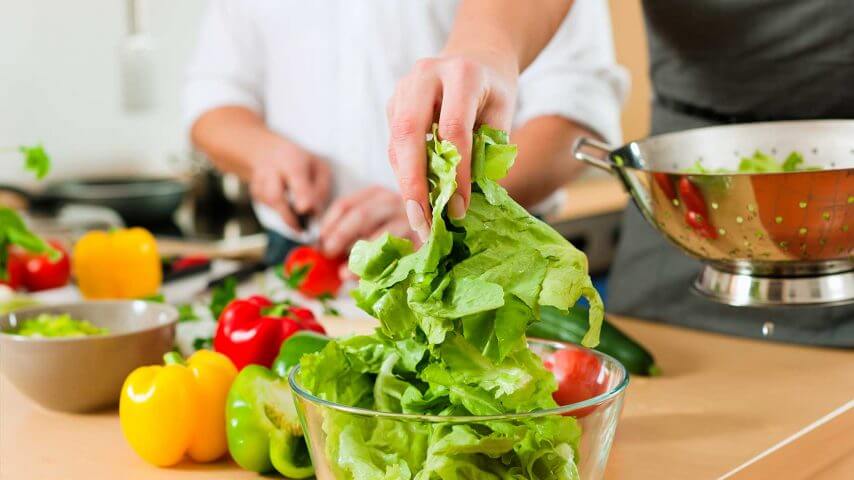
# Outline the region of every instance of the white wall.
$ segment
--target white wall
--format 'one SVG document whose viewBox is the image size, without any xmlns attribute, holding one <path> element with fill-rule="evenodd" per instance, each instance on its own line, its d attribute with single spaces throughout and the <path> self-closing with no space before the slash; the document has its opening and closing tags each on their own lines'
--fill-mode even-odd
<svg viewBox="0 0 854 480">
<path fill-rule="evenodd" d="M 54 160 L 54 169 L 49 178 L 131 172 L 166 173 L 170 171 L 169 155 L 186 152 L 188 147 L 181 121 L 180 95 L 185 63 L 193 47 L 204 0 L 150 0 L 144 5 L 148 18 L 148 29 L 156 42 L 155 70 L 158 99 L 154 110 L 138 113 L 126 112 L 122 104 L 119 61 L 119 48 L 127 33 L 126 0 L 0 0 L 0 148 L 42 141 Z M 23 173 L 18 155 L 0 154 L 0 182 L 31 183 L 29 175 Z"/>
</svg>

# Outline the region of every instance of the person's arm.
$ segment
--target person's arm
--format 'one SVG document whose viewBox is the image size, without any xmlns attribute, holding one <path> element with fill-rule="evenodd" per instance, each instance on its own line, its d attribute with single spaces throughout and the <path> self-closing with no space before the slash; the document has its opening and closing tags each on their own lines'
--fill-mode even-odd
<svg viewBox="0 0 854 480">
<path fill-rule="evenodd" d="M 616 144 L 621 142 L 620 121 L 620 106 L 628 87 L 628 78 L 624 70 L 616 63 L 610 29 L 610 17 L 606 3 L 599 0 L 577 0 L 549 44 L 519 79 L 518 110 L 516 114 L 516 127 L 511 134 L 511 142 L 518 144 L 519 154 L 515 164 L 503 182 L 512 196 L 523 205 L 530 207 L 548 197 L 552 192 L 577 176 L 583 169 L 584 164 L 572 158 L 571 147 L 576 138 L 583 135 Z"/>
<path fill-rule="evenodd" d="M 236 174 L 248 183 L 253 198 L 273 208 L 294 231 L 301 231 L 297 214 L 319 212 L 326 200 L 330 187 L 331 175 L 325 163 L 314 155 L 269 129 L 263 120 L 264 102 L 263 76 L 265 70 L 261 37 L 248 3 L 233 0 L 214 0 L 210 5 L 201 27 L 197 49 L 189 68 L 185 88 L 185 114 L 193 144 L 208 156 L 219 169 Z"/>
<path fill-rule="evenodd" d="M 481 122 L 509 131 L 511 124 L 519 72 L 527 66 L 547 44 L 572 4 L 572 0 L 539 0 L 523 2 L 516 0 L 463 0 L 458 8 L 454 25 L 445 49 L 438 58 L 420 60 L 410 73 L 400 81 L 388 107 L 390 134 L 389 159 L 397 175 L 411 227 L 424 239 L 429 233 L 429 204 L 427 196 L 425 137 L 433 122 L 438 119 L 440 135 L 457 145 L 462 156 L 457 176 L 458 190 L 449 202 L 449 214 L 456 219 L 464 216 L 470 197 L 470 154 L 473 128 Z"/>
<path fill-rule="evenodd" d="M 506 177 L 500 181 L 512 198 L 525 207 L 531 207 L 546 199 L 556 190 L 573 179 L 584 170 L 585 164 L 572 159 L 571 148 L 573 143 L 578 136 L 599 137 L 592 132 L 579 124 L 561 116 L 550 115 L 535 118 L 513 131 L 511 136 L 512 140 L 518 147 L 518 155 L 516 161 Z"/>
<path fill-rule="evenodd" d="M 492 52 L 497 56 L 507 56 L 510 66 L 517 75 L 533 62 L 555 33 L 573 4 L 573 0 L 538 0 L 522 2 L 515 0 L 463 0 L 457 10 L 453 27 L 442 53 L 443 56 L 485 52 Z"/>
<path fill-rule="evenodd" d="M 252 197 L 276 210 L 290 227 L 299 232 L 301 228 L 296 215 L 311 212 L 319 214 L 330 192 L 332 174 L 325 162 L 298 145 L 269 130 L 260 115 L 246 107 L 234 106 L 216 107 L 204 113 L 192 124 L 191 135 L 193 144 L 207 155 L 210 160 L 222 171 L 234 173 L 248 183 Z"/>
</svg>

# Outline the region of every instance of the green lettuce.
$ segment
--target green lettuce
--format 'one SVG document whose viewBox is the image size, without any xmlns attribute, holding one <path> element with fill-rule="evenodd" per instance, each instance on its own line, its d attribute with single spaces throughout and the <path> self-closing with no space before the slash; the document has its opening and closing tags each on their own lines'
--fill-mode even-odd
<svg viewBox="0 0 854 480">
<path fill-rule="evenodd" d="M 591 347 L 597 344 L 604 306 L 588 275 L 586 257 L 549 226 L 535 218 L 510 198 L 497 181 L 506 175 L 516 157 L 516 146 L 508 144 L 507 133 L 483 126 L 474 135 L 472 162 L 473 185 L 470 207 L 464 219 L 449 221 L 444 208 L 456 187 L 455 173 L 461 157 L 452 143 L 439 139 L 435 130 L 427 146 L 432 224 L 429 237 L 417 252 L 409 241 L 385 235 L 371 242 L 361 241 L 354 246 L 348 267 L 362 278 L 353 295 L 358 306 L 381 322 L 373 335 L 346 337 L 329 343 L 322 351 L 302 358 L 299 382 L 308 390 L 323 399 L 388 412 L 442 416 L 498 415 L 529 412 L 557 407 L 551 395 L 557 388 L 554 376 L 526 345 L 525 330 L 539 318 L 540 306 L 550 306 L 565 310 L 584 296 L 590 305 L 589 329 L 582 343 Z M 336 478 L 349 480 L 518 479 L 566 480 L 578 478 L 576 464 L 581 428 L 573 417 L 544 417 L 476 423 L 411 422 L 329 411 L 324 415 L 325 452 Z"/>
<path fill-rule="evenodd" d="M 746 173 L 751 173 L 755 174 L 806 171 L 820 170 L 820 167 L 808 166 L 804 165 L 803 155 L 797 151 L 793 151 L 781 162 L 774 157 L 759 150 L 756 150 L 751 157 L 741 157 L 738 168 L 735 172 L 725 169 L 708 169 L 698 160 L 690 167 L 684 170 L 684 173 L 704 175 L 709 174 Z"/>
</svg>

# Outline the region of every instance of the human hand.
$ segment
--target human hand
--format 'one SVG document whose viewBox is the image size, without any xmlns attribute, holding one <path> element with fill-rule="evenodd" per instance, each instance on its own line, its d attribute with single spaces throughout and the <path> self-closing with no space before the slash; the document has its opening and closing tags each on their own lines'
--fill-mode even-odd
<svg viewBox="0 0 854 480">
<path fill-rule="evenodd" d="M 471 163 L 472 133 L 477 124 L 488 124 L 496 128 L 509 130 L 515 100 L 519 66 L 513 55 L 489 51 L 472 52 L 445 52 L 441 57 L 419 60 L 410 73 L 400 80 L 387 109 L 390 131 L 389 157 L 399 183 L 409 223 L 423 241 L 429 235 L 430 217 L 425 150 L 425 136 L 438 116 L 439 136 L 456 144 L 461 157 L 457 172 L 457 190 L 448 203 L 448 214 L 455 219 L 463 218 L 469 203 Z"/>
<path fill-rule="evenodd" d="M 273 208 L 293 230 L 300 233 L 303 229 L 297 216 L 321 213 L 327 201 L 330 192 L 332 176 L 328 165 L 321 158 L 293 143 L 280 138 L 274 145 L 264 148 L 258 149 L 251 162 L 252 166 L 248 182 L 251 195 L 256 200 Z"/>
<path fill-rule="evenodd" d="M 402 200 L 398 193 L 380 186 L 373 186 L 336 200 L 326 213 L 321 223 L 320 232 L 321 249 L 325 255 L 333 258 L 347 253 L 357 240 L 374 238 L 388 232 L 396 236 L 411 239 L 415 244 L 420 244 L 414 232 L 410 229 Z"/>
</svg>

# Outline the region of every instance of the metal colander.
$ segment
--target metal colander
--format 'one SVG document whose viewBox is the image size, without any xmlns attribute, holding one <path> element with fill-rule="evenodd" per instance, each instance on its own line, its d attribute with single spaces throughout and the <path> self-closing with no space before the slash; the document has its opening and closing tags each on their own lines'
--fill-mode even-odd
<svg viewBox="0 0 854 480">
<path fill-rule="evenodd" d="M 573 149 L 576 158 L 613 173 L 619 177 L 650 224 L 685 252 L 702 260 L 719 272 L 756 277 L 779 278 L 813 277 L 854 271 L 854 121 L 837 120 L 760 123 L 704 128 L 655 136 L 616 148 L 588 138 L 579 139 Z M 736 172 L 741 158 L 753 155 L 757 150 L 781 159 L 793 152 L 802 154 L 805 166 L 819 169 L 784 173 L 685 173 L 695 170 L 698 164 L 708 171 L 721 169 Z M 843 277 L 847 294 L 854 297 L 854 276 Z M 835 302 L 854 299 L 836 298 Z"/>
</svg>

